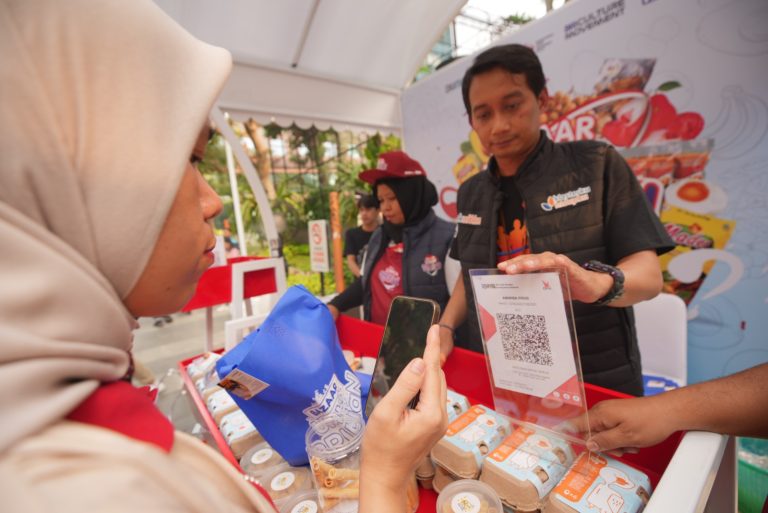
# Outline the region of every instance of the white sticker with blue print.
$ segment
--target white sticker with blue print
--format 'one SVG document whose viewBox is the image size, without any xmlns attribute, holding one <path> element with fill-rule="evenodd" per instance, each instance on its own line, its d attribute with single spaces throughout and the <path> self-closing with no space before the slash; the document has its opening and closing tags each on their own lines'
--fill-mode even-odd
<svg viewBox="0 0 768 513">
<path fill-rule="evenodd" d="M 591 191 L 591 186 L 584 186 L 568 192 L 550 195 L 545 202 L 541 203 L 541 207 L 544 211 L 548 212 L 566 207 L 573 206 L 588 201 Z"/>
</svg>

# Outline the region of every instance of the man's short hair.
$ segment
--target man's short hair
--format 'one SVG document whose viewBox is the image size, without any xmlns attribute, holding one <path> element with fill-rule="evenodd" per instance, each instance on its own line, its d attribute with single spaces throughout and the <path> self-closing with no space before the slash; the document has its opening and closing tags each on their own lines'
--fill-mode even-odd
<svg viewBox="0 0 768 513">
<path fill-rule="evenodd" d="M 357 201 L 357 205 L 358 209 L 363 208 L 368 209 L 373 208 L 377 208 L 379 207 L 378 203 L 375 198 L 371 195 L 367 194 L 361 194 Z"/>
<path fill-rule="evenodd" d="M 507 44 L 493 47 L 479 54 L 475 59 L 471 67 L 465 72 L 462 83 L 462 96 L 467 113 L 471 119 L 471 107 L 469 99 L 469 89 L 475 76 L 488 72 L 496 68 L 500 68 L 514 74 L 523 74 L 529 87 L 537 98 L 545 86 L 545 79 L 541 62 L 533 50 L 528 47 L 518 44 Z"/>
</svg>

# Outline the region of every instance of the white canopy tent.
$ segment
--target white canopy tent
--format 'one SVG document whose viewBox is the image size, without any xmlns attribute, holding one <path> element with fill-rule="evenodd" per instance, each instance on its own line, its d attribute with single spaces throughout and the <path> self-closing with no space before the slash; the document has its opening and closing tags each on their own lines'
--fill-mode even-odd
<svg viewBox="0 0 768 513">
<path fill-rule="evenodd" d="M 155 0 L 160 7 L 198 38 L 229 50 L 233 55 L 234 69 L 211 115 L 229 143 L 256 197 L 272 256 L 277 256 L 278 237 L 271 208 L 256 171 L 226 121 L 223 112 L 238 120 L 254 119 L 261 124 L 275 122 L 283 127 L 294 123 L 305 128 L 313 125 L 318 128 L 399 134 L 401 129 L 400 95 L 448 24 L 455 18 L 466 0 L 225 0 L 214 2 L 207 0 Z M 241 213 L 237 210 L 236 223 L 241 238 L 243 233 Z M 238 191 L 232 181 L 234 197 Z"/>
<path fill-rule="evenodd" d="M 156 0 L 157 4 L 188 30 L 201 39 L 231 50 L 235 63 L 234 70 L 220 98 L 219 106 L 236 119 L 252 117 L 261 123 L 276 122 L 281 125 L 295 123 L 303 127 L 314 125 L 323 130 L 331 126 L 339 130 L 399 133 L 401 125 L 399 95 L 414 75 L 436 41 L 467 0 L 226 0 L 214 2 L 207 0 Z"/>
</svg>

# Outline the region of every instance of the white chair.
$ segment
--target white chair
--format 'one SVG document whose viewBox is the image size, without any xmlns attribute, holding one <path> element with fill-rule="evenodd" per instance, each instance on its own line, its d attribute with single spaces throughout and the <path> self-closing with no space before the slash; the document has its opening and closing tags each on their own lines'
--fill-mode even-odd
<svg viewBox="0 0 768 513">
<path fill-rule="evenodd" d="M 267 258 L 263 259 L 239 262 L 232 265 L 232 289 L 230 309 L 231 320 L 225 322 L 225 350 L 231 349 L 242 339 L 244 330 L 258 327 L 265 319 L 287 288 L 287 283 L 283 258 Z M 244 298 L 244 279 L 246 273 L 268 269 L 274 271 L 277 292 L 254 298 Z M 252 299 L 259 303 L 257 313 L 253 312 Z"/>
<path fill-rule="evenodd" d="M 675 381 L 678 385 L 683 386 L 687 384 L 687 308 L 683 300 L 674 294 L 661 293 L 655 298 L 634 305 L 635 320 L 639 346 L 641 354 L 643 374 L 663 377 Z"/>
</svg>

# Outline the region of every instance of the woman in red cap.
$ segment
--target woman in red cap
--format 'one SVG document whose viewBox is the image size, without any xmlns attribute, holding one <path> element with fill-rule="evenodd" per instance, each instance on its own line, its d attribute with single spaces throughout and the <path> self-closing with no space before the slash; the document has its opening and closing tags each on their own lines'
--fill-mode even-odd
<svg viewBox="0 0 768 513">
<path fill-rule="evenodd" d="M 328 304 L 335 319 L 341 311 L 363 305 L 365 319 L 380 324 L 385 324 L 391 300 L 400 295 L 433 299 L 444 309 L 450 294 L 445 279 L 445 262 L 454 233 L 454 225 L 437 217 L 431 208 L 438 202 L 436 187 L 426 178 L 426 173 L 420 163 L 401 151 L 381 153 L 376 168 L 362 172 L 359 178 L 373 185 L 373 195 L 379 204 L 385 222 L 372 235 L 361 267 L 362 275 L 347 289 Z"/>
</svg>

